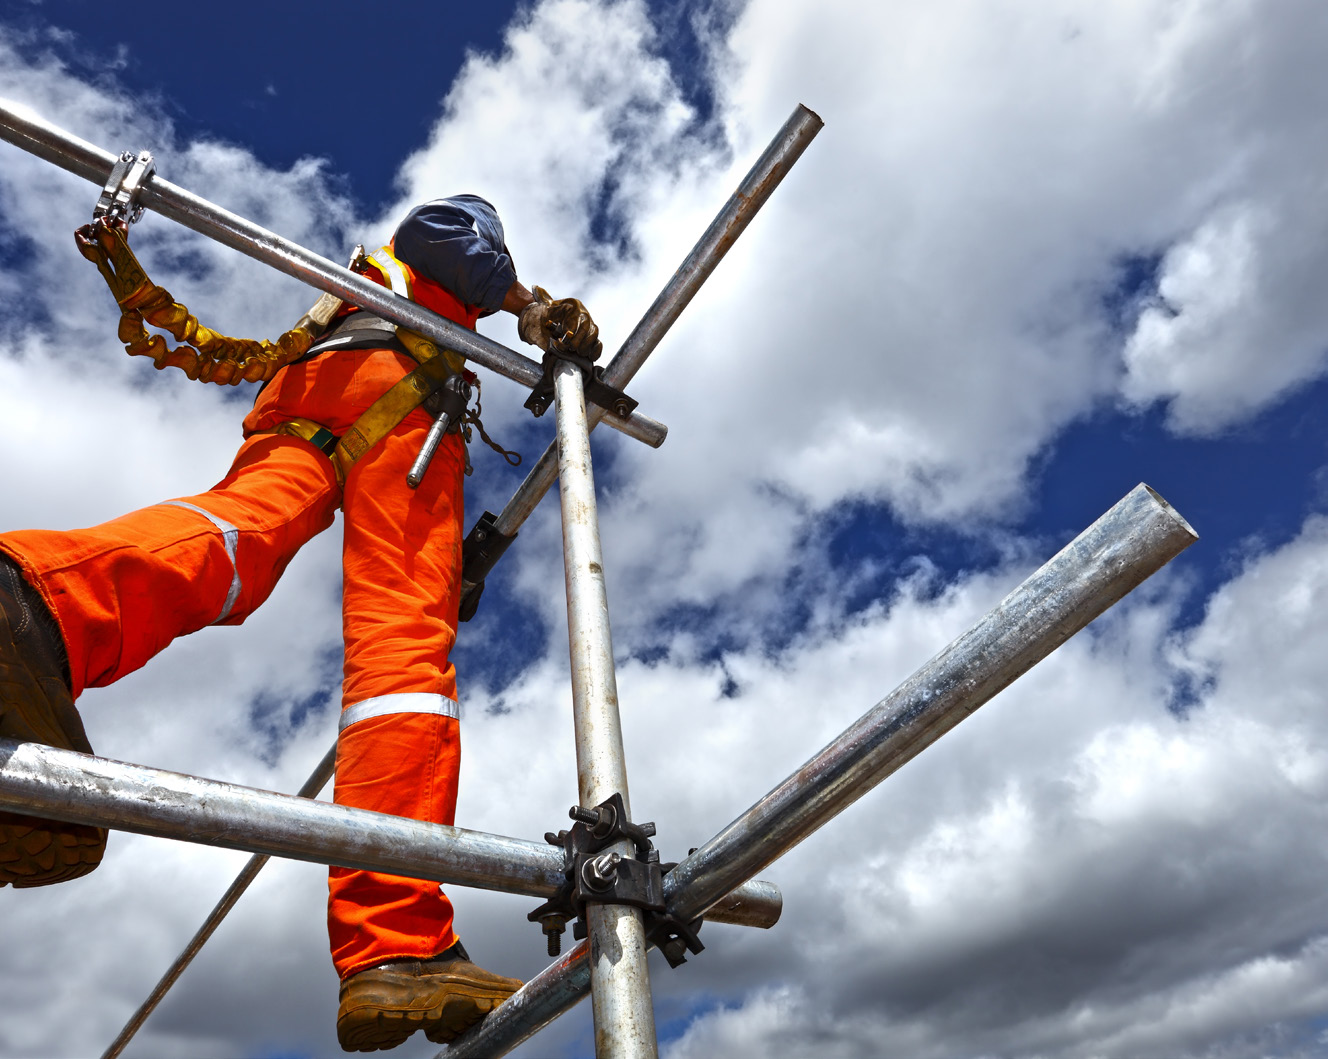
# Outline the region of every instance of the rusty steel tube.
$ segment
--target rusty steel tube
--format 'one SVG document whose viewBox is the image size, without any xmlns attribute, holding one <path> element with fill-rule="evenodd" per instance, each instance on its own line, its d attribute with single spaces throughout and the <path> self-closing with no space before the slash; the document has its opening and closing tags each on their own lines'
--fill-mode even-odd
<svg viewBox="0 0 1328 1059">
<path fill-rule="evenodd" d="M 120 1033 L 102 1055 L 102 1059 L 117 1059 L 138 1031 L 216 930 L 270 859 L 268 855 L 258 854 L 249 860 L 185 948 L 167 970 L 149 995 L 124 1026 Z M 316 798 L 334 774 L 337 748 L 335 741 L 295 796 L 305 798 Z"/>
<path fill-rule="evenodd" d="M 823 126 L 822 119 L 808 108 L 799 104 L 760 156 L 606 367 L 605 382 L 619 389 L 625 388 Z M 501 535 L 512 536 L 533 512 L 556 478 L 557 460 L 555 445 L 549 445 L 498 517 L 494 527 Z M 605 417 L 602 409 L 591 408 L 589 426 L 591 430 Z"/>
<path fill-rule="evenodd" d="M 1149 487 L 1141 484 L 1013 591 L 979 623 L 948 646 L 807 763 L 664 877 L 667 910 L 685 918 L 705 909 L 731 880 L 756 873 L 839 813 L 960 722 L 1198 539 L 1190 525 Z M 582 998 L 589 982 L 581 946 L 526 985 L 529 995 L 504 1018 L 491 1018 L 463 1038 L 466 1050 L 448 1055 L 493 1056 L 504 1054 Z"/>
<path fill-rule="evenodd" d="M 169 182 L 155 174 L 144 184 L 139 202 L 159 214 L 306 283 L 425 336 L 444 347 L 456 351 L 476 363 L 531 389 L 543 378 L 540 364 L 486 337 L 476 333 L 294 243 Z M 14 102 L 0 99 L 0 138 L 100 186 L 107 181 L 117 157 L 61 129 Z M 657 448 L 668 433 L 663 424 L 635 412 L 629 417 L 607 416 L 609 426 Z"/>
<path fill-rule="evenodd" d="M 630 818 L 630 806 L 606 592 L 582 376 L 574 365 L 560 361 L 554 373 L 561 505 L 579 804 L 589 809 L 618 793 Z M 653 1059 L 657 1051 L 643 914 L 634 906 L 591 902 L 586 907 L 597 1059 Z M 630 859 L 635 852 L 631 839 L 623 838 L 605 850 Z"/>
</svg>

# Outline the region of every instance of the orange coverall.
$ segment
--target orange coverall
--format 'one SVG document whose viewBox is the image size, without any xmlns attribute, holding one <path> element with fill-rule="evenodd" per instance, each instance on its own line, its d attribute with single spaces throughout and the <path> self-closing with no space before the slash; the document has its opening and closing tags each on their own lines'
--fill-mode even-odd
<svg viewBox="0 0 1328 1059">
<path fill-rule="evenodd" d="M 107 685 L 140 667 L 175 638 L 213 624 L 239 624 L 265 600 L 299 547 L 332 524 L 337 506 L 344 506 L 343 589 L 344 675 L 342 729 L 338 743 L 335 800 L 340 804 L 440 823 L 454 822 L 460 752 L 455 671 L 448 658 L 456 637 L 462 546 L 464 444 L 457 434 L 446 435 L 417 490 L 404 481 L 432 420 L 418 408 L 351 467 L 343 490 L 336 482 L 330 459 L 310 443 L 292 436 L 260 433 L 288 419 L 304 416 L 340 435 L 384 392 L 414 368 L 414 361 L 389 349 L 331 352 L 283 368 L 262 392 L 244 422 L 245 438 L 226 477 L 206 493 L 163 502 L 88 529 L 65 532 L 31 530 L 0 534 L 0 549 L 14 559 L 51 609 L 65 637 L 74 698 L 86 687 Z M 332 867 L 329 880 L 329 932 L 334 965 L 342 979 L 386 959 L 434 956 L 454 943 L 452 904 L 434 882 Z M 426 278 L 414 277 L 415 300 L 473 329 L 478 312 Z"/>
</svg>

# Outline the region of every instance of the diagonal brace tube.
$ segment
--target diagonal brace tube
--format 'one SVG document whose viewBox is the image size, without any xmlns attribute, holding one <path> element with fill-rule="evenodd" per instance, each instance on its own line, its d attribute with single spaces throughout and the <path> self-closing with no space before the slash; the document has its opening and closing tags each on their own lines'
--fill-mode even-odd
<svg viewBox="0 0 1328 1059">
<path fill-rule="evenodd" d="M 604 381 L 619 389 L 625 388 L 766 201 L 795 164 L 823 126 L 821 119 L 804 105 L 798 105 L 670 279 L 605 369 Z M 494 529 L 503 536 L 513 536 L 545 496 L 557 476 L 557 448 L 551 442 L 497 518 Z M 601 408 L 589 409 L 591 431 L 605 417 Z M 463 597 L 474 590 L 474 583 L 462 583 Z"/>
<path fill-rule="evenodd" d="M 459 325 L 272 232 L 154 175 L 146 181 L 138 197 L 141 205 L 308 284 L 423 335 L 478 364 L 532 389 L 543 377 L 542 365 L 488 338 Z M 0 138 L 100 186 L 105 183 L 117 157 L 43 120 L 25 106 L 0 98 Z M 664 425 L 637 412 L 627 418 L 607 416 L 609 426 L 657 448 L 668 433 Z"/>
<path fill-rule="evenodd" d="M 769 197 L 795 164 L 823 126 L 820 117 L 802 104 L 798 105 L 664 287 L 605 369 L 604 381 L 619 389 L 626 387 Z M 496 530 L 505 535 L 511 536 L 534 510 L 557 476 L 557 447 L 551 443 L 497 519 Z M 602 408 L 589 409 L 591 430 L 605 417 Z"/>
<path fill-rule="evenodd" d="M 265 854 L 256 854 L 249 860 L 185 948 L 167 970 L 149 995 L 131 1017 L 115 1039 L 102 1055 L 101 1059 L 117 1059 L 135 1035 L 246 891 L 270 858 Z M 316 798 L 334 774 L 337 746 L 335 741 L 295 796 L 303 798 Z"/>
<path fill-rule="evenodd" d="M 853 725 L 664 877 L 667 909 L 685 918 L 703 910 L 724 889 L 762 869 L 845 809 L 960 722 L 1198 539 L 1190 525 L 1150 487 L 1141 484 L 1014 590 L 979 623 L 944 649 Z M 583 944 L 524 986 L 513 997 L 450 1047 L 447 1059 L 505 1054 L 580 1000 L 588 989 L 589 972 Z"/>
</svg>

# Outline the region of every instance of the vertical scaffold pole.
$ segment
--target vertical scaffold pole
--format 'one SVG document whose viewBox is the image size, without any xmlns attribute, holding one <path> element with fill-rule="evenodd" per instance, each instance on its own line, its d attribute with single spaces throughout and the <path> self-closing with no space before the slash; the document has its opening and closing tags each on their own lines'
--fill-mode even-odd
<svg viewBox="0 0 1328 1059">
<path fill-rule="evenodd" d="M 630 807 L 592 469 L 582 374 L 573 364 L 560 361 L 555 372 L 558 453 L 574 719 L 580 805 L 591 807 L 618 793 L 630 814 Z M 587 916 L 596 1053 L 598 1059 L 654 1059 L 657 1049 L 643 919 L 640 910 L 631 906 L 588 903 Z M 630 858 L 635 853 L 631 841 L 625 839 L 609 850 Z"/>
</svg>

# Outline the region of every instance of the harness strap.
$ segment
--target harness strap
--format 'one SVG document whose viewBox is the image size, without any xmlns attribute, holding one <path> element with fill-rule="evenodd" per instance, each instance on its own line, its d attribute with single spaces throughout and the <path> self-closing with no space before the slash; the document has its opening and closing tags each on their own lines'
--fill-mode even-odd
<svg viewBox="0 0 1328 1059">
<path fill-rule="evenodd" d="M 391 246 L 384 246 L 367 257 L 369 262 L 383 275 L 395 295 L 414 301 L 410 269 L 396 258 Z M 452 350 L 441 350 L 434 342 L 417 332 L 397 325 L 396 336 L 406 348 L 410 356 L 422 363 L 440 355 L 445 358 L 454 373 L 463 372 L 465 365 L 465 359 Z"/>
<path fill-rule="evenodd" d="M 423 363 L 390 388 L 371 405 L 342 436 L 333 455 L 334 462 L 339 464 L 343 479 L 355 462 L 399 424 L 453 373 L 444 357 L 436 357 Z"/>
</svg>

